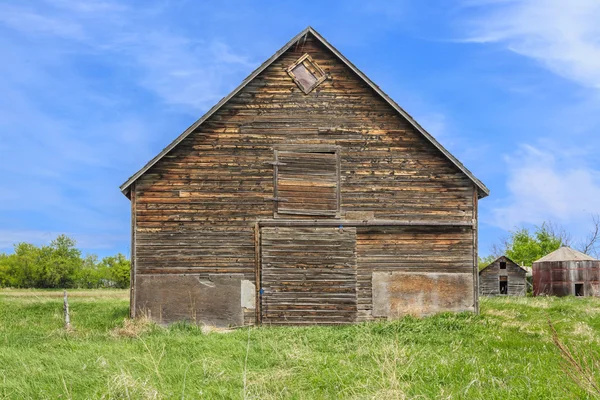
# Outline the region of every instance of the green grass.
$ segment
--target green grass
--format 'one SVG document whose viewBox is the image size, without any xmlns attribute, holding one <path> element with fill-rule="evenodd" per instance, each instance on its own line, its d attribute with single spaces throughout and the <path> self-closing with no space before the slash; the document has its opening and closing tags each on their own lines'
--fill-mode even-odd
<svg viewBox="0 0 600 400">
<path fill-rule="evenodd" d="M 600 351 L 600 298 L 523 298 L 481 299 L 482 314 L 444 314 L 422 319 L 408 318 L 386 323 L 371 323 L 340 327 L 243 328 L 230 332 L 207 332 L 193 325 L 179 324 L 166 328 L 143 322 L 127 322 L 128 304 L 127 291 L 73 291 L 70 298 L 72 333 L 63 329 L 62 292 L 46 291 L 2 290 L 0 294 L 0 398 L 28 399 L 141 398 L 248 398 L 273 399 L 366 398 L 545 399 L 586 398 L 585 393 L 569 380 L 561 368 L 561 356 L 552 342 L 547 321 L 552 320 L 562 340 L 573 348 Z"/>
</svg>

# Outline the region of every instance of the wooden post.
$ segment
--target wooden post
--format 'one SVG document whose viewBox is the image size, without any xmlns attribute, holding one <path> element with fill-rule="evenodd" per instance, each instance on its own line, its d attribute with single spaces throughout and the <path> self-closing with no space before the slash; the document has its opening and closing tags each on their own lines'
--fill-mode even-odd
<svg viewBox="0 0 600 400">
<path fill-rule="evenodd" d="M 261 309 L 261 266 L 260 233 L 260 225 L 258 221 L 255 224 L 254 240 L 255 250 L 255 285 L 256 291 L 255 296 L 255 324 L 260 325 L 262 320 L 261 315 L 262 310 Z"/>
<path fill-rule="evenodd" d="M 479 303 L 479 286 L 480 284 L 479 279 L 478 256 L 478 190 L 476 186 L 474 187 L 473 204 L 473 263 L 474 285 L 474 310 L 475 314 L 480 314 Z"/>
<path fill-rule="evenodd" d="M 131 245 L 130 268 L 130 318 L 135 318 L 136 314 L 135 293 L 136 271 L 136 224 L 137 226 L 136 213 L 137 209 L 136 184 L 132 183 L 130 190 L 131 212 Z"/>
<path fill-rule="evenodd" d="M 67 292 L 68 291 L 64 290 L 64 307 L 63 305 L 64 310 L 65 324 L 65 329 L 69 330 L 72 328 L 70 322 L 69 309 Z"/>
</svg>

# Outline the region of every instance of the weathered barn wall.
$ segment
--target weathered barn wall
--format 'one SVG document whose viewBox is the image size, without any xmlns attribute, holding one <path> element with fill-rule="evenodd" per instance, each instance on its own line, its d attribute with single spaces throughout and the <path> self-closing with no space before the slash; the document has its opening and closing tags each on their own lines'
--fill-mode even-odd
<svg viewBox="0 0 600 400">
<path fill-rule="evenodd" d="M 534 295 L 550 295 L 559 296 L 576 295 L 576 284 L 583 284 L 583 296 L 600 296 L 600 261 L 583 260 L 581 261 L 559 261 L 537 262 L 533 262 L 533 275 Z"/>
<path fill-rule="evenodd" d="M 497 259 L 492 263 L 479 272 L 479 282 L 480 294 L 486 296 L 494 296 L 501 295 L 499 282 L 502 277 L 506 277 L 507 283 L 507 291 L 506 295 L 513 296 L 526 296 L 527 290 L 526 271 L 511 260 L 503 256 Z M 506 262 L 506 269 L 500 269 L 501 262 Z"/>
<path fill-rule="evenodd" d="M 370 281 L 372 271 L 387 270 L 396 263 L 402 271 L 473 273 L 476 236 L 471 226 L 476 216 L 474 209 L 477 196 L 473 182 L 363 81 L 310 34 L 306 40 L 292 47 L 137 180 L 131 195 L 134 213 L 134 275 L 143 282 L 146 276 L 193 276 L 197 279 L 209 279 L 209 274 L 240 274 L 246 280 L 256 283 L 255 221 L 277 218 L 345 219 L 442 221 L 468 224 L 452 234 L 445 228 L 430 228 L 428 233 L 405 233 L 399 228 L 399 238 L 389 239 L 370 229 L 357 232 L 357 319 L 371 319 Z M 288 145 L 326 148 L 335 147 L 339 158 L 336 169 L 327 169 L 324 164 L 312 164 L 314 175 L 326 174 L 321 188 L 295 183 L 281 186 L 279 197 L 290 196 L 288 207 L 304 206 L 317 212 L 309 216 L 280 212 L 287 203 L 274 201 L 278 169 L 274 151 L 283 151 Z M 308 52 L 330 77 L 306 96 L 287 75 L 287 67 Z M 133 296 L 138 308 L 148 304 L 154 295 L 136 283 Z M 165 278 L 162 288 L 164 292 L 179 292 L 179 280 Z M 294 179 L 294 168 L 282 168 L 280 175 L 283 183 Z M 245 310 L 246 324 L 254 320 L 251 311 Z M 282 154 L 297 159 L 312 159 L 304 155 Z M 324 162 L 334 168 L 330 155 L 323 155 Z M 335 200 L 338 211 L 333 216 L 329 211 Z M 338 185 L 338 195 L 331 191 L 331 185 Z M 457 291 L 468 291 L 467 287 L 457 287 Z"/>
</svg>

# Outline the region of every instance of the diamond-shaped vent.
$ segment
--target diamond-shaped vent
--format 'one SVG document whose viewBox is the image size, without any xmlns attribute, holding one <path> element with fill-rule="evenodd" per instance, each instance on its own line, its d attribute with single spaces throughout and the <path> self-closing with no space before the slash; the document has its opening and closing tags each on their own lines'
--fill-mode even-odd
<svg viewBox="0 0 600 400">
<path fill-rule="evenodd" d="M 311 58 L 309 54 L 305 54 L 288 68 L 287 72 L 292 78 L 298 86 L 305 94 L 309 93 L 322 82 L 326 79 L 326 75 L 316 62 Z"/>
</svg>

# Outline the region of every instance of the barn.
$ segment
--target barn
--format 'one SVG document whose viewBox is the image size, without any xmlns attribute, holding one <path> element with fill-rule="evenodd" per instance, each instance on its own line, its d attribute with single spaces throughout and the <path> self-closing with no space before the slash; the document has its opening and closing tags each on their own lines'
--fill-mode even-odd
<svg viewBox="0 0 600 400">
<path fill-rule="evenodd" d="M 219 326 L 238 326 L 252 324 L 339 324 L 449 311 L 478 311 L 477 230 L 478 201 L 489 194 L 487 187 L 364 74 L 310 26 L 290 40 L 237 87 L 123 184 L 120 190 L 130 199 L 132 232 L 131 316 L 143 314 L 163 323 L 184 319 Z"/>
<path fill-rule="evenodd" d="M 501 256 L 479 272 L 479 294 L 486 296 L 508 295 L 513 296 L 525 296 L 527 291 L 527 283 L 526 279 L 527 271 L 509 258 L 505 256 Z"/>
<path fill-rule="evenodd" d="M 533 287 L 535 296 L 543 295 L 564 296 L 570 295 L 577 296 L 600 296 L 600 261 L 590 256 L 568 247 L 564 246 L 555 251 L 539 259 L 533 263 Z"/>
</svg>

